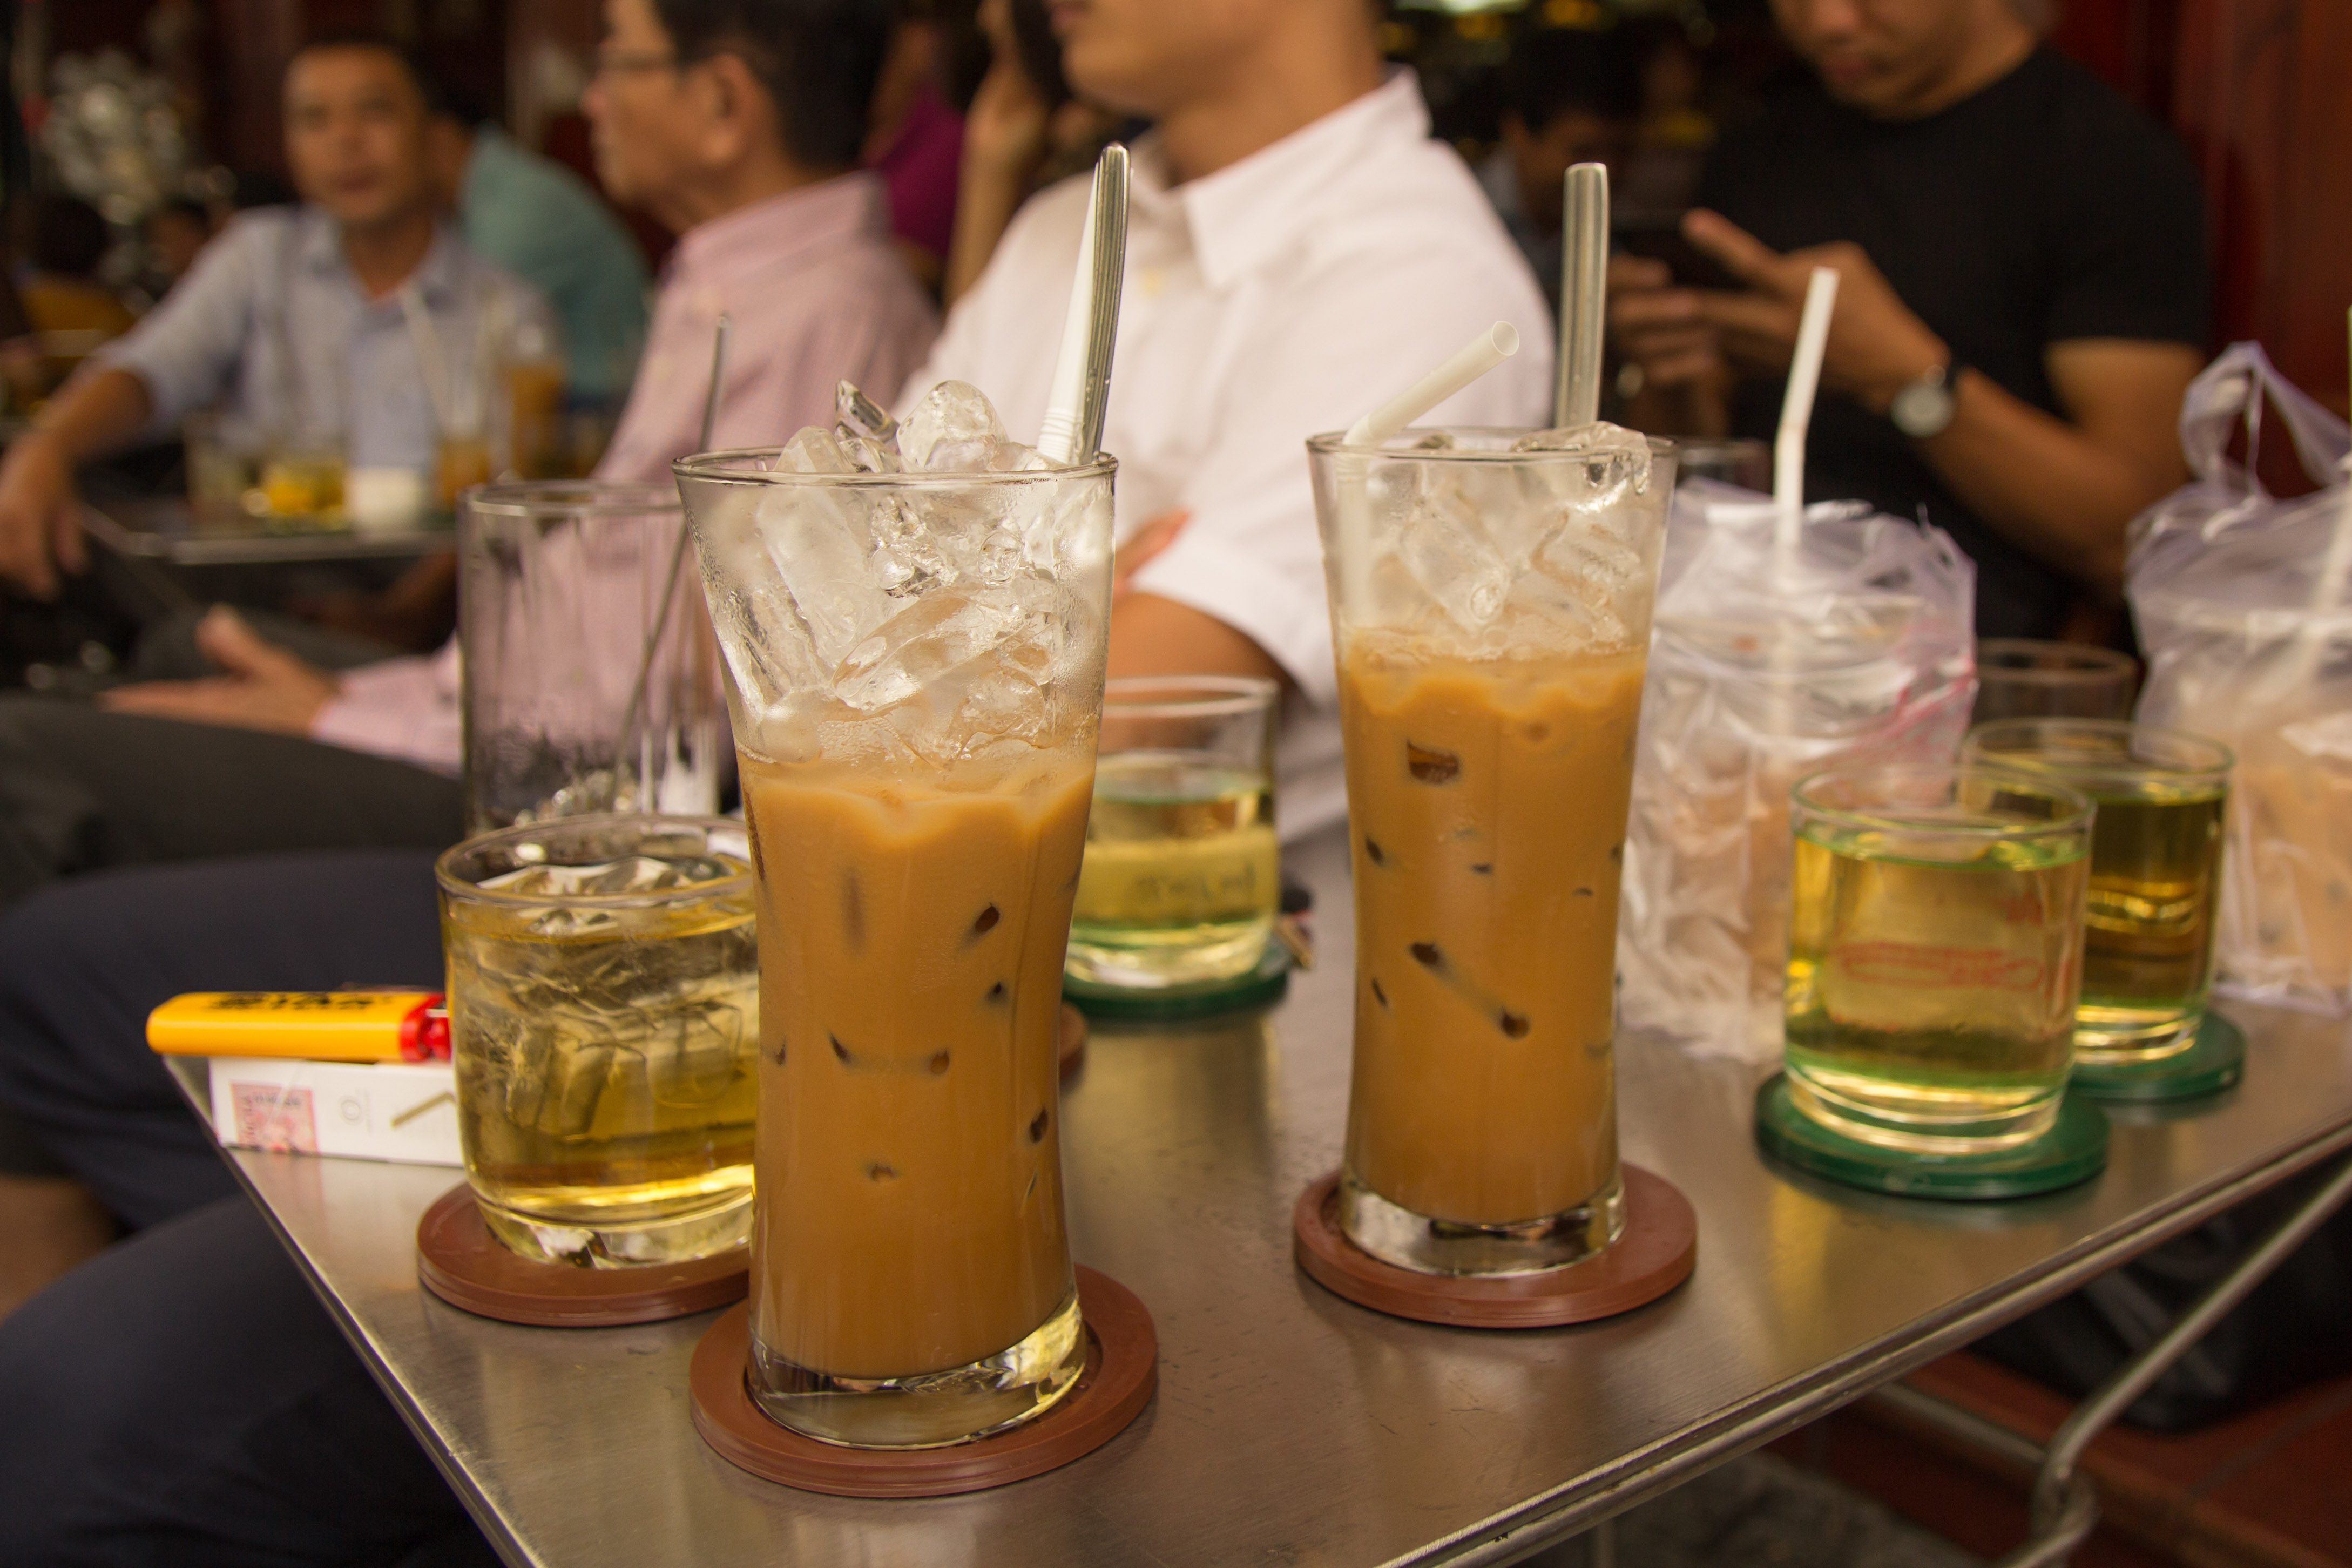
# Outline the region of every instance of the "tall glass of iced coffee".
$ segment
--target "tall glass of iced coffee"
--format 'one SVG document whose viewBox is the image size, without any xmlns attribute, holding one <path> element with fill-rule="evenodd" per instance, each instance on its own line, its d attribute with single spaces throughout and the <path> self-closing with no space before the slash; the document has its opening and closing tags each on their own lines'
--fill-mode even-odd
<svg viewBox="0 0 2352 1568">
<path fill-rule="evenodd" d="M 1383 1262 L 1434 1275 L 1515 1274 L 1567 1266 L 1605 1249 L 1623 1228 L 1613 1100 L 1614 950 L 1619 882 L 1643 674 L 1673 460 L 1667 445 L 1602 424 L 1570 431 L 1410 430 L 1375 447 L 1319 437 L 1308 442 L 1329 580 L 1345 745 L 1357 923 L 1356 1030 L 1339 1221 L 1349 1241 Z"/>
<path fill-rule="evenodd" d="M 844 1446 L 908 1448 L 956 1443 L 1030 1419 L 1069 1391 L 1086 1355 L 1065 1225 L 1059 1165 L 1056 1037 L 1062 969 L 1089 810 L 1108 641 L 1113 461 L 1045 468 L 996 433 L 984 402 L 968 388 L 918 409 L 893 442 L 810 429 L 780 452 L 710 454 L 677 465 L 718 634 L 733 674 L 733 716 L 760 904 L 761 1031 L 748 1387 L 760 1408 L 791 1430 Z"/>
</svg>

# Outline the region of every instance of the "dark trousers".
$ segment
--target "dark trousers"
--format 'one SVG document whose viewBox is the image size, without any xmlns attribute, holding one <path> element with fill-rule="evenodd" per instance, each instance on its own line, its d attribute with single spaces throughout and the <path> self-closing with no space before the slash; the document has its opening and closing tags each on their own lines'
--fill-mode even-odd
<svg viewBox="0 0 2352 1568">
<path fill-rule="evenodd" d="M 0 907 L 62 878 L 116 867 L 301 850 L 376 847 L 443 848 L 463 837 L 459 784 L 415 766 L 295 737 L 110 712 L 74 700 L 0 697 Z"/>
<path fill-rule="evenodd" d="M 0 1100 L 139 1234 L 68 1276 L 0 1325 L 0 1566 L 485 1563 L 496 1559 L 249 1202 L 239 1194 L 214 1143 L 142 1041 L 145 1014 L 170 995 L 198 989 L 329 989 L 347 983 L 439 984 L 442 967 L 428 854 L 377 852 L 288 857 L 101 874 L 61 885 L 26 901 L 0 921 Z"/>
</svg>

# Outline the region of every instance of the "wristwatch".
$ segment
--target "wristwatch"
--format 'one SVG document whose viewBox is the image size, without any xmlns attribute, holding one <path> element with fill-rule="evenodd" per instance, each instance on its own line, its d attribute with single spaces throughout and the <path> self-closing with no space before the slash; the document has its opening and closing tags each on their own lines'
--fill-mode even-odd
<svg viewBox="0 0 2352 1568">
<path fill-rule="evenodd" d="M 1951 424 L 1956 413 L 1956 388 L 1963 368 L 1955 358 L 1903 385 L 1895 395 L 1887 410 L 1891 421 L 1904 435 L 1914 439 L 1926 439 L 1940 434 Z"/>
</svg>

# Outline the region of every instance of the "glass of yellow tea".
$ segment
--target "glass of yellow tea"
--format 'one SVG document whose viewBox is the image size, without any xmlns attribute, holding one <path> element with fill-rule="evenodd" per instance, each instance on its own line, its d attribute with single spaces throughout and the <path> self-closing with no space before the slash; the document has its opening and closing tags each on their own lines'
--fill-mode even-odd
<svg viewBox="0 0 2352 1568">
<path fill-rule="evenodd" d="M 1093 796 L 1066 967 L 1070 975 L 1092 983 L 1147 989 L 1227 980 L 1250 972 L 1261 958 L 1277 916 L 1280 850 L 1274 822 L 1274 744 L 1280 689 L 1273 681 L 1252 678 L 1155 677 L 1108 682 Z"/>
<path fill-rule="evenodd" d="M 1674 466 L 1673 448 L 1607 424 L 1570 430 L 1409 430 L 1377 449 L 1320 436 L 1308 442 L 1335 624 L 1357 931 L 1352 1078 L 1338 1214 L 1345 1236 L 1372 1258 L 1422 1273 L 1499 1276 L 1570 1266 L 1610 1247 L 1625 1225 L 1614 1106 L 1615 950 L 1620 879 L 1650 628 Z"/>
<path fill-rule="evenodd" d="M 1843 1135 L 1901 1152 L 1946 1155 L 1994 1152 L 2032 1142 L 2054 1124 L 2072 1060 L 2094 809 L 2085 795 L 2053 778 L 1975 766 L 1921 765 L 1838 768 L 1803 779 L 1793 790 L 1794 858 L 1790 958 L 1785 999 L 1786 1064 L 1792 1102 L 1802 1111 Z"/>
<path fill-rule="evenodd" d="M 2083 985 L 2074 1036 L 2077 1056 L 2086 1065 L 2113 1066 L 2158 1061 L 2192 1047 L 2208 1002 L 2221 884 L 2220 871 L 2233 754 L 2219 742 L 2177 731 L 2116 721 L 2042 719 L 1979 725 L 1964 742 L 1963 760 L 2056 778 L 2088 795 L 2096 805 L 2086 907 Z"/>
<path fill-rule="evenodd" d="M 604 1268 L 685 1261 L 743 1245 L 750 1232 L 759 1016 L 754 895 L 741 825 L 719 818 L 592 815 L 511 828 L 464 841 L 436 862 L 462 1145 L 467 1175 L 487 1226 L 515 1253 L 539 1260 Z"/>
<path fill-rule="evenodd" d="M 1021 453 L 999 451 L 1001 466 L 918 468 L 873 437 L 810 428 L 782 451 L 709 453 L 676 464 L 719 638 L 735 679 L 729 690 L 761 907 L 761 1060 L 747 1389 L 762 1412 L 795 1432 L 845 1446 L 914 1449 L 959 1442 L 1028 1421 L 1069 1394 L 1086 1360 L 1086 1338 L 1063 1212 L 1057 1042 L 1063 966 L 1089 815 L 1108 646 L 1113 462 L 1024 468 Z M 994 419 L 971 387 L 946 383 L 906 423 L 939 463 L 982 462 L 995 437 L 929 438 L 950 416 L 983 431 Z"/>
</svg>

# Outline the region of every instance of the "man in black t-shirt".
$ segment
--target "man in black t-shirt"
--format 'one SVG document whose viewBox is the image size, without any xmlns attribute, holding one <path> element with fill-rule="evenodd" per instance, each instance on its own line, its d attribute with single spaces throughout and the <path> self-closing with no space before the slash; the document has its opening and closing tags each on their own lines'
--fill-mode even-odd
<svg viewBox="0 0 2352 1568">
<path fill-rule="evenodd" d="M 1664 263 L 1620 257 L 1612 265 L 1612 331 L 1633 373 L 1633 422 L 1664 433 L 1772 435 L 1808 277 L 1816 265 L 1835 268 L 1842 279 L 1808 447 L 1807 490 L 1812 499 L 1862 498 L 1897 516 L 1919 515 L 1948 531 L 1979 565 L 1977 628 L 1985 636 L 2052 637 L 2076 598 L 2116 596 L 2129 519 L 2186 478 L 2175 430 L 2179 400 L 2203 359 L 2209 296 L 2200 197 L 2192 168 L 2179 144 L 2094 77 L 2039 44 L 2011 0 L 1773 0 L 1777 23 L 1811 69 L 1792 75 L 1754 125 L 1727 130 L 1711 156 L 1684 235 L 1744 287 L 1723 290 L 1681 286 Z"/>
</svg>

